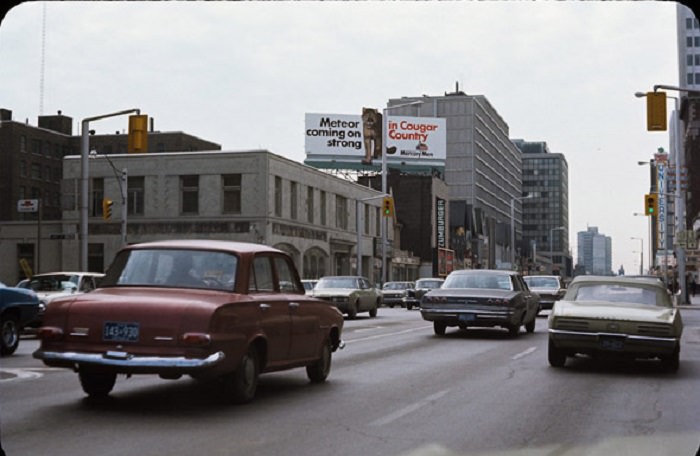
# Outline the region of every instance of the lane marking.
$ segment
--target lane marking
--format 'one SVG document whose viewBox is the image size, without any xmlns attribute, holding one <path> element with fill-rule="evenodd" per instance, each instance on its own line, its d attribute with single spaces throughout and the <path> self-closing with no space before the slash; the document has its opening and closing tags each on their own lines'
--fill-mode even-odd
<svg viewBox="0 0 700 456">
<path fill-rule="evenodd" d="M 433 327 L 431 326 L 422 326 L 424 327 L 413 328 L 401 331 L 384 334 L 369 336 L 361 338 L 349 340 L 344 340 L 346 344 L 360 341 L 364 341 L 387 337 L 392 336 L 409 333 L 413 332 L 420 331 Z"/>
<path fill-rule="evenodd" d="M 516 360 L 526 356 L 536 351 L 537 347 L 533 346 L 520 353 L 517 354 L 511 357 L 512 360 Z"/>
<path fill-rule="evenodd" d="M 10 381 L 21 380 L 34 379 L 42 377 L 45 374 L 37 371 L 46 371 L 57 370 L 54 368 L 33 368 L 29 369 L 19 368 L 0 368 L 0 382 L 5 382 Z"/>
<path fill-rule="evenodd" d="M 450 390 L 444 390 L 427 397 L 424 399 L 403 408 L 370 423 L 370 426 L 382 426 L 390 423 L 418 410 L 423 407 L 432 403 L 447 394 Z"/>
</svg>

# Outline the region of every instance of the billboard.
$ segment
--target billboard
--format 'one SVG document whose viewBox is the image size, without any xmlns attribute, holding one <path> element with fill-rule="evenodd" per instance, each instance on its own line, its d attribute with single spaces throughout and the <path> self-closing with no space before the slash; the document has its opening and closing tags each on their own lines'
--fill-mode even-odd
<svg viewBox="0 0 700 456">
<path fill-rule="evenodd" d="M 361 115 L 327 114 L 307 113 L 305 117 L 305 138 L 306 162 L 311 164 L 334 163 L 340 168 L 344 165 L 354 168 L 363 167 L 376 167 L 381 165 L 382 143 L 386 141 L 387 163 L 407 166 L 444 167 L 446 152 L 446 121 L 442 118 L 387 116 L 386 124 L 380 111 L 370 108 L 363 108 Z M 387 127 L 384 132 L 385 123 Z"/>
</svg>

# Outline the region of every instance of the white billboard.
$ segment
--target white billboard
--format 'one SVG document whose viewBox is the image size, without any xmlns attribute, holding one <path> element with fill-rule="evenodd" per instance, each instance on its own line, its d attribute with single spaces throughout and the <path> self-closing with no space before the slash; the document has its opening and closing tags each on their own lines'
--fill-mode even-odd
<svg viewBox="0 0 700 456">
<path fill-rule="evenodd" d="M 321 162 L 352 163 L 360 165 L 372 165 L 376 166 L 381 164 L 381 140 L 386 141 L 387 163 L 407 165 L 434 166 L 444 166 L 446 154 L 446 121 L 442 118 L 435 118 L 388 116 L 385 133 L 381 113 L 374 109 L 365 108 L 362 115 L 323 114 L 307 113 L 305 125 L 305 148 L 308 162 Z"/>
</svg>

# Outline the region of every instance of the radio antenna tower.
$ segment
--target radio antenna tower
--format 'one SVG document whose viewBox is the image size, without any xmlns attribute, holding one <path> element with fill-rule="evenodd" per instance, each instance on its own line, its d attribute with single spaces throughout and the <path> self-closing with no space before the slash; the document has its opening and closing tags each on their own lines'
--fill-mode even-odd
<svg viewBox="0 0 700 456">
<path fill-rule="evenodd" d="M 39 115 L 43 115 L 44 111 L 44 83 L 45 61 L 45 53 L 46 31 L 46 8 L 47 2 L 43 2 L 42 15 L 42 25 L 41 48 L 40 75 L 39 100 Z"/>
</svg>

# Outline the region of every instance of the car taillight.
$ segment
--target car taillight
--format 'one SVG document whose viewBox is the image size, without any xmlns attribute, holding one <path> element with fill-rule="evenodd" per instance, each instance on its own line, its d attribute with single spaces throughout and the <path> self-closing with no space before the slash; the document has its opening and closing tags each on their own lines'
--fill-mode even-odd
<svg viewBox="0 0 700 456">
<path fill-rule="evenodd" d="M 206 333 L 197 333 L 191 332 L 193 333 L 187 333 L 183 334 L 182 339 L 181 337 L 182 342 L 188 345 L 197 346 L 208 346 L 211 342 L 211 336 Z"/>
<path fill-rule="evenodd" d="M 37 332 L 38 338 L 45 341 L 60 340 L 64 338 L 64 333 L 62 329 L 57 327 L 44 326 L 39 328 Z"/>
</svg>

